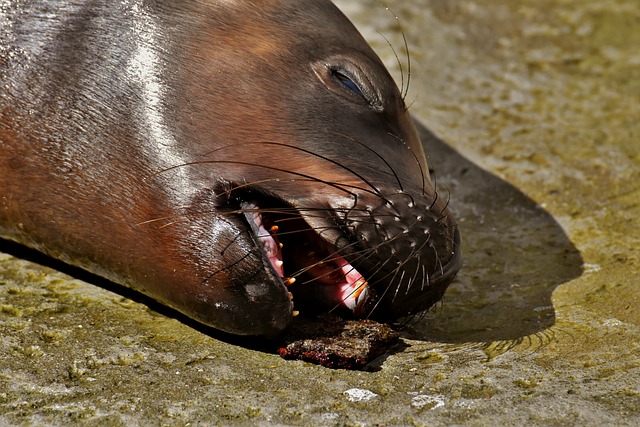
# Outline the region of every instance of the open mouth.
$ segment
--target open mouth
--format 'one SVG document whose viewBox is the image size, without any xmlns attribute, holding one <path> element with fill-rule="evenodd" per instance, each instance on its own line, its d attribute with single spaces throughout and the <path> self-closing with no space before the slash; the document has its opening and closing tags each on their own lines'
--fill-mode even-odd
<svg viewBox="0 0 640 427">
<path fill-rule="evenodd" d="M 303 218 L 298 211 L 291 207 L 267 207 L 270 203 L 254 198 L 249 202 L 241 202 L 240 207 L 256 238 L 257 243 L 277 274 L 290 291 L 294 304 L 294 316 L 304 309 L 304 314 L 333 311 L 343 314 L 351 314 L 359 318 L 370 295 L 367 281 L 335 248 L 321 236 L 322 230 L 314 230 Z"/>
</svg>

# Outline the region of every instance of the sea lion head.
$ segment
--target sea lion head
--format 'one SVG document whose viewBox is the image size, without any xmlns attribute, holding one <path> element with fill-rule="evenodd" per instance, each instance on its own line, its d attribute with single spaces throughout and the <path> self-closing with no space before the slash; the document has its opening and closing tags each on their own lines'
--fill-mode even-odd
<svg viewBox="0 0 640 427">
<path fill-rule="evenodd" d="M 385 67 L 347 18 L 329 2 L 267 1 L 238 13 L 236 4 L 194 23 L 180 57 L 185 71 L 175 93 L 179 138 L 194 155 L 187 168 L 205 184 L 208 196 L 228 225 L 225 243 L 217 243 L 210 252 L 225 263 L 209 277 L 212 282 L 225 275 L 225 290 L 220 297 L 232 315 L 207 314 L 200 317 L 217 327 L 237 333 L 250 333 L 259 323 L 261 335 L 284 329 L 296 311 L 307 313 L 332 310 L 362 318 L 389 320 L 423 311 L 438 301 L 460 267 L 460 243 L 458 227 L 447 205 L 449 197 L 434 190 L 423 149 L 402 94 Z M 205 214 L 192 208 L 201 221 Z"/>
</svg>

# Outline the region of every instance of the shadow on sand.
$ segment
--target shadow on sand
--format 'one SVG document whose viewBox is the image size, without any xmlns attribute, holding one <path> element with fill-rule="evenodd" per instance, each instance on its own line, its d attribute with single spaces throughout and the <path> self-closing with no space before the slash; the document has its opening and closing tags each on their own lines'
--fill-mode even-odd
<svg viewBox="0 0 640 427">
<path fill-rule="evenodd" d="M 464 265 L 455 282 L 451 285 L 442 302 L 423 318 L 410 324 L 404 335 L 409 338 L 444 343 L 464 343 L 506 341 L 517 343 L 531 336 L 537 336 L 544 342 L 545 331 L 555 323 L 555 312 L 550 298 L 556 287 L 581 275 L 583 262 L 578 251 L 555 219 L 545 210 L 512 185 L 470 162 L 420 124 L 416 124 L 428 154 L 430 167 L 435 171 L 438 183 L 445 183 L 447 188 L 440 188 L 442 192 L 450 191 L 452 209 L 459 223 L 462 236 Z"/>
</svg>

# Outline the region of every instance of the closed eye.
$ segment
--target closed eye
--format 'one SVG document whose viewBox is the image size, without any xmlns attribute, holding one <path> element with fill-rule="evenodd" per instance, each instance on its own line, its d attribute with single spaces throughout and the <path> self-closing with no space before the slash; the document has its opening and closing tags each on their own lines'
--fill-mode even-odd
<svg viewBox="0 0 640 427">
<path fill-rule="evenodd" d="M 366 101 L 368 101 L 366 97 L 362 91 L 359 87 L 350 77 L 343 73 L 337 70 L 331 70 L 332 75 L 336 79 L 350 90 L 356 94 L 361 97 Z"/>
<path fill-rule="evenodd" d="M 362 69 L 367 67 L 367 57 L 362 58 L 361 65 L 354 63 L 351 59 L 347 59 L 341 55 L 320 60 L 316 62 L 312 63 L 312 69 L 327 89 L 351 102 L 367 107 L 376 112 L 381 112 L 384 110 L 381 96 L 379 91 L 371 80 L 370 75 L 376 75 L 375 70 L 368 73 Z M 370 66 L 369 68 L 376 70 L 374 66 Z"/>
</svg>

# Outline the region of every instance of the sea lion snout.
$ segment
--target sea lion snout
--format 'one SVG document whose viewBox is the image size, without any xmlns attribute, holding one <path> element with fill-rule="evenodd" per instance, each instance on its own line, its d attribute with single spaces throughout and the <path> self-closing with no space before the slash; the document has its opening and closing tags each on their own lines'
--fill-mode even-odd
<svg viewBox="0 0 640 427">
<path fill-rule="evenodd" d="M 377 193 L 369 192 L 354 193 L 350 204 L 331 207 L 331 200 L 314 199 L 303 205 L 275 208 L 263 208 L 260 223 L 275 224 L 273 237 L 281 247 L 278 256 L 282 260 L 280 276 L 286 282 L 293 278 L 288 288 L 292 293 L 295 310 L 305 314 L 327 311 L 332 311 L 360 318 L 391 320 L 425 310 L 439 300 L 460 267 L 461 252 L 458 227 L 447 205 L 447 199 L 435 192 L 426 181 L 426 188 L 409 191 L 395 189 Z"/>
<path fill-rule="evenodd" d="M 399 191 L 381 196 L 377 204 L 366 206 L 365 215 L 348 215 L 346 221 L 355 234 L 361 250 L 358 261 L 352 262 L 359 271 L 365 272 L 369 286 L 374 292 L 375 303 L 365 310 L 367 316 L 382 319 L 390 319 L 413 314 L 428 308 L 440 299 L 447 286 L 460 267 L 461 256 L 458 227 L 447 205 L 447 200 L 430 188 L 428 193 L 423 190 L 412 192 Z"/>
</svg>

